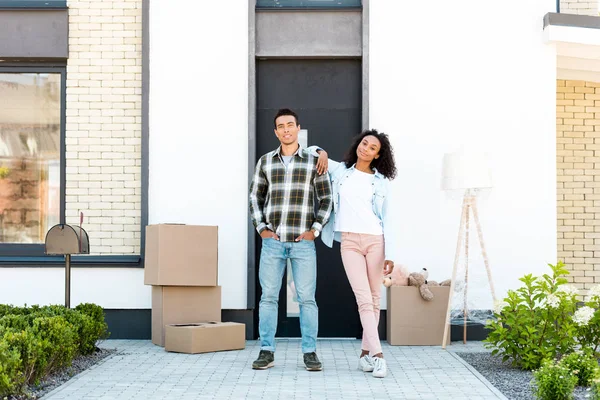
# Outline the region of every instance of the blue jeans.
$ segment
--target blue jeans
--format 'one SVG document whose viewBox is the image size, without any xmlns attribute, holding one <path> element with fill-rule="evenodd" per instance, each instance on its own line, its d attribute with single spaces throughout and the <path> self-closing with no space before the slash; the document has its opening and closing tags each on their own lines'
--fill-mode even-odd
<svg viewBox="0 0 600 400">
<path fill-rule="evenodd" d="M 262 294 L 259 306 L 259 332 L 261 343 L 261 350 L 275 351 L 275 344 L 274 339 L 277 327 L 278 315 L 278 301 L 284 273 L 287 265 L 287 258 L 291 260 L 293 278 L 296 289 L 300 312 L 300 325 L 302 337 L 302 353 L 316 352 L 316 343 L 318 328 L 318 310 L 315 299 L 316 283 L 316 253 L 314 241 L 304 240 L 297 242 L 281 242 L 272 238 L 262 239 L 262 246 L 259 269 L 259 279 L 262 290 Z"/>
</svg>

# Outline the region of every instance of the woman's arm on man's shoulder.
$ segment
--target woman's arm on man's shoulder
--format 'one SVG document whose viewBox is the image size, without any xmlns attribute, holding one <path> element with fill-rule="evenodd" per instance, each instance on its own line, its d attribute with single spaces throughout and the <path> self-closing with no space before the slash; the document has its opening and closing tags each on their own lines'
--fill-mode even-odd
<svg viewBox="0 0 600 400">
<path fill-rule="evenodd" d="M 319 174 L 322 174 L 326 172 L 332 173 L 334 171 L 342 165 L 346 165 L 341 162 L 336 161 L 328 158 L 328 153 L 320 147 L 316 146 L 311 146 L 306 149 L 314 156 L 318 157 L 317 168 Z"/>
</svg>

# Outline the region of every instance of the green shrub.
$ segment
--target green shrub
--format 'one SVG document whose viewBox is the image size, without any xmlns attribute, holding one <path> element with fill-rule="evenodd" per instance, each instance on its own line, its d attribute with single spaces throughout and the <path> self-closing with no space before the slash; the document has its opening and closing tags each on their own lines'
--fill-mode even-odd
<svg viewBox="0 0 600 400">
<path fill-rule="evenodd" d="M 40 341 L 41 354 L 36 363 L 36 369 L 39 375 L 47 375 L 59 369 L 70 365 L 77 352 L 77 335 L 72 324 L 68 323 L 62 316 L 55 316 L 51 317 L 39 317 L 34 319 L 33 325 L 30 329 L 33 333 L 36 339 Z"/>
<path fill-rule="evenodd" d="M 10 305 L 0 304 L 0 317 L 2 317 L 5 315 L 10 314 L 14 314 L 11 312 L 14 307 Z"/>
<path fill-rule="evenodd" d="M 578 386 L 590 386 L 594 379 L 599 376 L 600 369 L 597 360 L 590 351 L 576 351 L 562 358 L 560 363 L 569 369 L 574 375 L 578 377 Z"/>
<path fill-rule="evenodd" d="M 596 355 L 600 344 L 600 285 L 595 285 L 590 290 L 588 294 L 590 299 L 582 307 L 577 310 L 573 318 L 577 329 L 577 339 L 582 349 L 583 348 L 590 348 Z"/>
<path fill-rule="evenodd" d="M 35 366 L 45 365 L 45 358 L 43 352 L 41 341 L 34 335 L 30 328 L 20 331 L 13 329 L 6 329 L 2 339 L 8 344 L 8 348 L 14 350 L 19 354 L 21 361 L 21 370 L 22 378 L 24 383 L 32 383 L 38 381 L 44 372 Z"/>
<path fill-rule="evenodd" d="M 72 325 L 74 330 L 77 334 L 76 341 L 79 353 L 84 355 L 91 354 L 96 348 L 97 341 L 104 339 L 108 336 L 107 331 L 107 325 L 104 320 L 104 313 L 103 308 L 94 304 L 86 303 L 78 306 L 74 309 L 69 309 L 59 305 L 52 305 L 41 307 L 35 306 L 31 307 L 30 312 L 27 316 L 31 322 L 35 317 L 42 316 L 61 316 Z M 25 310 L 17 310 L 25 315 Z"/>
<path fill-rule="evenodd" d="M 108 337 L 103 308 L 93 304 L 82 304 L 74 309 L 70 309 L 57 305 L 46 306 L 16 307 L 8 305 L 0 305 L 0 398 L 9 394 L 21 394 L 26 384 L 36 383 L 47 375 L 71 364 L 77 354 L 90 354 L 95 350 L 97 341 Z"/>
<path fill-rule="evenodd" d="M 519 279 L 525 285 L 515 291 L 510 290 L 503 303 L 497 305 L 494 315 L 495 319 L 490 320 L 485 326 L 491 331 L 484 342 L 486 347 L 493 349 L 492 354 L 501 356 L 504 363 L 509 360 L 513 365 L 527 370 L 538 368 L 544 359 L 553 359 L 560 355 L 572 352 L 576 344 L 576 328 L 572 317 L 576 309 L 576 289 L 571 286 L 565 285 L 568 280 L 564 277 L 569 273 L 560 261 L 556 266 L 549 265 L 552 270 L 552 275 L 545 274 L 541 277 L 537 278 L 529 274 Z"/>
<path fill-rule="evenodd" d="M 79 353 L 84 355 L 91 354 L 96 348 L 97 341 L 107 337 L 107 325 L 104 320 L 104 312 L 102 307 L 92 304 L 87 303 L 78 305 L 75 309 L 68 309 L 62 306 L 55 305 L 43 307 L 40 311 L 48 315 L 60 315 L 73 325 L 78 337 L 77 341 L 78 345 Z"/>
<path fill-rule="evenodd" d="M 0 317 L 7 315 L 28 315 L 33 313 L 37 313 L 41 308 L 37 305 L 35 305 L 28 307 L 27 306 L 23 307 L 18 307 L 10 305 L 6 305 L 0 304 Z"/>
<path fill-rule="evenodd" d="M 109 335 L 108 327 L 105 321 L 105 317 L 103 308 L 95 304 L 89 303 L 81 303 L 75 309 L 76 311 L 91 318 L 92 322 L 91 332 L 86 337 L 87 340 L 83 342 L 82 354 L 89 354 L 95 350 L 97 341 L 107 339 Z"/>
<path fill-rule="evenodd" d="M 0 318 L 0 325 L 5 327 L 10 328 L 17 330 L 24 330 L 31 326 L 36 315 L 20 315 L 8 314 Z"/>
<path fill-rule="evenodd" d="M 576 385 L 578 378 L 572 374 L 566 366 L 549 360 L 544 360 L 540 368 L 533 373 L 534 381 L 532 389 L 536 398 L 543 400 L 568 400 L 573 398 L 573 391 Z"/>
<path fill-rule="evenodd" d="M 0 399 L 12 393 L 16 393 L 21 391 L 21 388 L 24 382 L 24 378 L 21 372 L 21 361 L 19 353 L 14 349 L 11 348 L 7 342 L 3 340 L 1 333 L 0 334 Z"/>
</svg>

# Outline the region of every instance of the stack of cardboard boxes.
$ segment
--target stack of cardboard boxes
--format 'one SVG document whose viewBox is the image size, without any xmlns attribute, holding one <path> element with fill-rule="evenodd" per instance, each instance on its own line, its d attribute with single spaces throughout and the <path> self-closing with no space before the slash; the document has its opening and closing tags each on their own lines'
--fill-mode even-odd
<svg viewBox="0 0 600 400">
<path fill-rule="evenodd" d="M 218 227 L 174 224 L 147 225 L 146 233 L 145 268 L 144 284 L 152 286 L 152 342 L 157 345 L 164 346 L 165 350 L 188 353 L 199 353 L 213 351 L 241 349 L 245 346 L 245 324 L 221 322 L 221 288 L 218 284 Z"/>
</svg>

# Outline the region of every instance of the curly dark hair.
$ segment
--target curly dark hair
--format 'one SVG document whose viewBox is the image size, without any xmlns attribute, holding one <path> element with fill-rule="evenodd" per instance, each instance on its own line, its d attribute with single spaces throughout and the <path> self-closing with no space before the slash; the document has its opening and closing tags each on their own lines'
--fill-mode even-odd
<svg viewBox="0 0 600 400">
<path fill-rule="evenodd" d="M 354 141 L 342 161 L 348 166 L 352 166 L 356 163 L 358 158 L 356 153 L 359 145 L 365 136 L 373 136 L 377 138 L 381 145 L 379 152 L 379 158 L 372 160 L 370 167 L 372 168 L 376 168 L 378 172 L 391 180 L 396 177 L 397 170 L 395 164 L 393 149 L 388 136 L 384 132 L 379 133 L 376 129 L 365 130 L 355 137 Z"/>
</svg>

